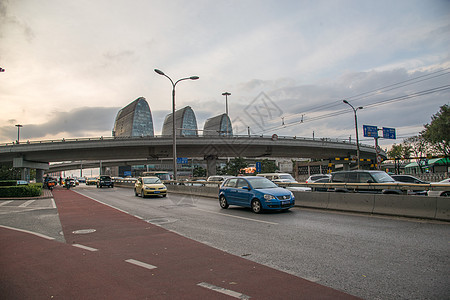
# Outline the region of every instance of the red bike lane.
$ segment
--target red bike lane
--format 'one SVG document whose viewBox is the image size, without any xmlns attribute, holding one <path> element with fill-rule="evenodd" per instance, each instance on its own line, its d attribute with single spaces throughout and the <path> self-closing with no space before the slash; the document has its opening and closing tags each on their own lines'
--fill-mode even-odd
<svg viewBox="0 0 450 300">
<path fill-rule="evenodd" d="M 356 297 L 256 263 L 197 242 L 90 199 L 73 191 L 57 189 L 53 193 L 61 222 L 66 243 L 62 243 L 26 233 L 0 227 L 0 293 L 3 299 L 185 299 L 356 299 Z"/>
</svg>

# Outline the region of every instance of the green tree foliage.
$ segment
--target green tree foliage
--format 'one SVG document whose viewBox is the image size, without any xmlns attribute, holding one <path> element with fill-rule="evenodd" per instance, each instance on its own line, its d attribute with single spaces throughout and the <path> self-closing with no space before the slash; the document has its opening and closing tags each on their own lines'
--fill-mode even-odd
<svg viewBox="0 0 450 300">
<path fill-rule="evenodd" d="M 18 180 L 21 178 L 20 174 L 20 170 L 12 167 L 12 163 L 8 164 L 2 164 L 0 167 L 0 180 Z"/>
<path fill-rule="evenodd" d="M 277 165 L 276 165 L 275 161 L 267 160 L 269 159 L 265 159 L 261 161 L 261 173 L 273 173 L 277 171 L 278 169 Z"/>
<path fill-rule="evenodd" d="M 207 174 L 206 169 L 203 168 L 199 166 L 195 166 L 197 167 L 194 167 L 193 172 L 193 177 L 206 177 Z"/>
<path fill-rule="evenodd" d="M 422 137 L 438 152 L 437 154 L 441 154 L 448 156 L 450 155 L 450 109 L 449 105 L 444 105 L 440 107 L 440 111 L 433 115 L 431 119 L 431 123 L 425 125 L 425 129 L 421 133 Z"/>
<path fill-rule="evenodd" d="M 248 167 L 248 165 L 245 161 L 245 159 L 241 157 L 236 157 L 238 158 L 235 158 L 226 163 L 226 165 L 224 169 L 225 174 L 230 175 L 237 176 L 240 172 L 241 169 Z"/>
</svg>

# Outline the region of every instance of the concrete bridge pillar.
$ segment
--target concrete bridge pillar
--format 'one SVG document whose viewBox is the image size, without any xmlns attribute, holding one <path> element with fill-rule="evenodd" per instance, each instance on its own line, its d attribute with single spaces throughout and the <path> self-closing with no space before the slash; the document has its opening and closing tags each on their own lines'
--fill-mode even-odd
<svg viewBox="0 0 450 300">
<path fill-rule="evenodd" d="M 210 176 L 216 175 L 216 168 L 217 156 L 213 155 L 209 155 L 204 157 L 207 162 L 207 174 L 208 178 Z"/>
<path fill-rule="evenodd" d="M 36 169 L 36 182 L 41 183 L 43 183 L 44 179 L 43 180 L 44 176 L 44 170 L 42 169 Z"/>
</svg>

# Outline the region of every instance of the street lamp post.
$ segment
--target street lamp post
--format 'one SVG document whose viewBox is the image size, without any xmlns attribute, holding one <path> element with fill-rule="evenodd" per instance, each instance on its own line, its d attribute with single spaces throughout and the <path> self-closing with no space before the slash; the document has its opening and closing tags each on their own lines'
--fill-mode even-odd
<svg viewBox="0 0 450 300">
<path fill-rule="evenodd" d="M 221 94 L 224 95 L 226 99 L 226 108 L 227 124 L 227 130 L 226 134 L 228 137 L 229 133 L 229 126 L 228 121 L 229 123 L 228 108 L 228 104 L 227 97 L 231 95 L 232 94 L 228 92 L 225 92 Z"/>
<path fill-rule="evenodd" d="M 18 130 L 17 135 L 17 144 L 21 143 L 20 142 L 20 128 L 24 126 L 20 124 L 16 124 L 15 126 L 16 126 Z"/>
<path fill-rule="evenodd" d="M 194 76 L 183 78 L 180 79 L 175 82 L 168 76 L 165 73 L 158 69 L 154 69 L 155 72 L 160 75 L 164 76 L 169 79 L 171 83 L 173 88 L 172 91 L 172 123 L 173 128 L 172 132 L 173 146 L 173 170 L 174 174 L 173 179 L 177 181 L 177 161 L 176 142 L 176 128 L 175 107 L 175 88 L 177 83 L 184 80 L 196 80 L 200 78 L 198 76 Z"/>
<path fill-rule="evenodd" d="M 358 109 L 363 109 L 363 107 L 362 106 L 358 107 L 355 109 L 353 105 L 350 104 L 347 100 L 343 100 L 343 104 L 344 103 L 348 105 L 353 109 L 355 122 L 356 139 L 357 147 L 357 168 L 359 171 L 360 167 L 360 152 L 359 141 L 358 130 L 357 117 L 357 113 L 356 113 Z"/>
</svg>

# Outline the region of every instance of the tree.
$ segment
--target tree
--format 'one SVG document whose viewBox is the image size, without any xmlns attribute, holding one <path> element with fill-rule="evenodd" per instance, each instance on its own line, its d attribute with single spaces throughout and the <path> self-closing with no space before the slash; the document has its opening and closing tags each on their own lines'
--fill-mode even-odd
<svg viewBox="0 0 450 300">
<path fill-rule="evenodd" d="M 226 163 L 224 170 L 227 175 L 231 175 L 236 176 L 239 174 L 241 169 L 248 167 L 248 165 L 243 158 L 239 157 L 238 157 L 236 158 L 235 158 Z"/>
<path fill-rule="evenodd" d="M 206 169 L 205 169 L 200 166 L 195 166 L 193 170 L 193 177 L 206 177 L 207 174 Z"/>
<path fill-rule="evenodd" d="M 440 107 L 440 111 L 433 115 L 431 119 L 431 123 L 425 125 L 425 129 L 420 133 L 426 141 L 430 143 L 435 150 L 437 150 L 438 154 L 442 154 L 446 156 L 450 156 L 450 109 L 449 105 L 444 105 Z"/>
<path fill-rule="evenodd" d="M 20 170 L 12 167 L 12 163 L 8 163 L 10 164 L 2 164 L 0 168 L 0 180 L 18 180 L 21 178 L 20 174 Z"/>
<path fill-rule="evenodd" d="M 273 173 L 277 171 L 278 169 L 277 165 L 276 165 L 275 161 L 267 160 L 269 159 L 263 159 L 261 163 L 261 173 Z"/>
<path fill-rule="evenodd" d="M 415 158 L 416 156 L 416 161 L 420 169 L 421 174 L 422 173 L 424 172 L 423 168 L 425 167 L 425 164 L 421 162 L 427 157 L 430 151 L 430 144 L 424 139 L 422 135 L 417 135 L 419 136 L 415 136 L 405 139 L 403 143 L 406 146 L 410 147 L 411 155 L 412 153 Z"/>
</svg>

